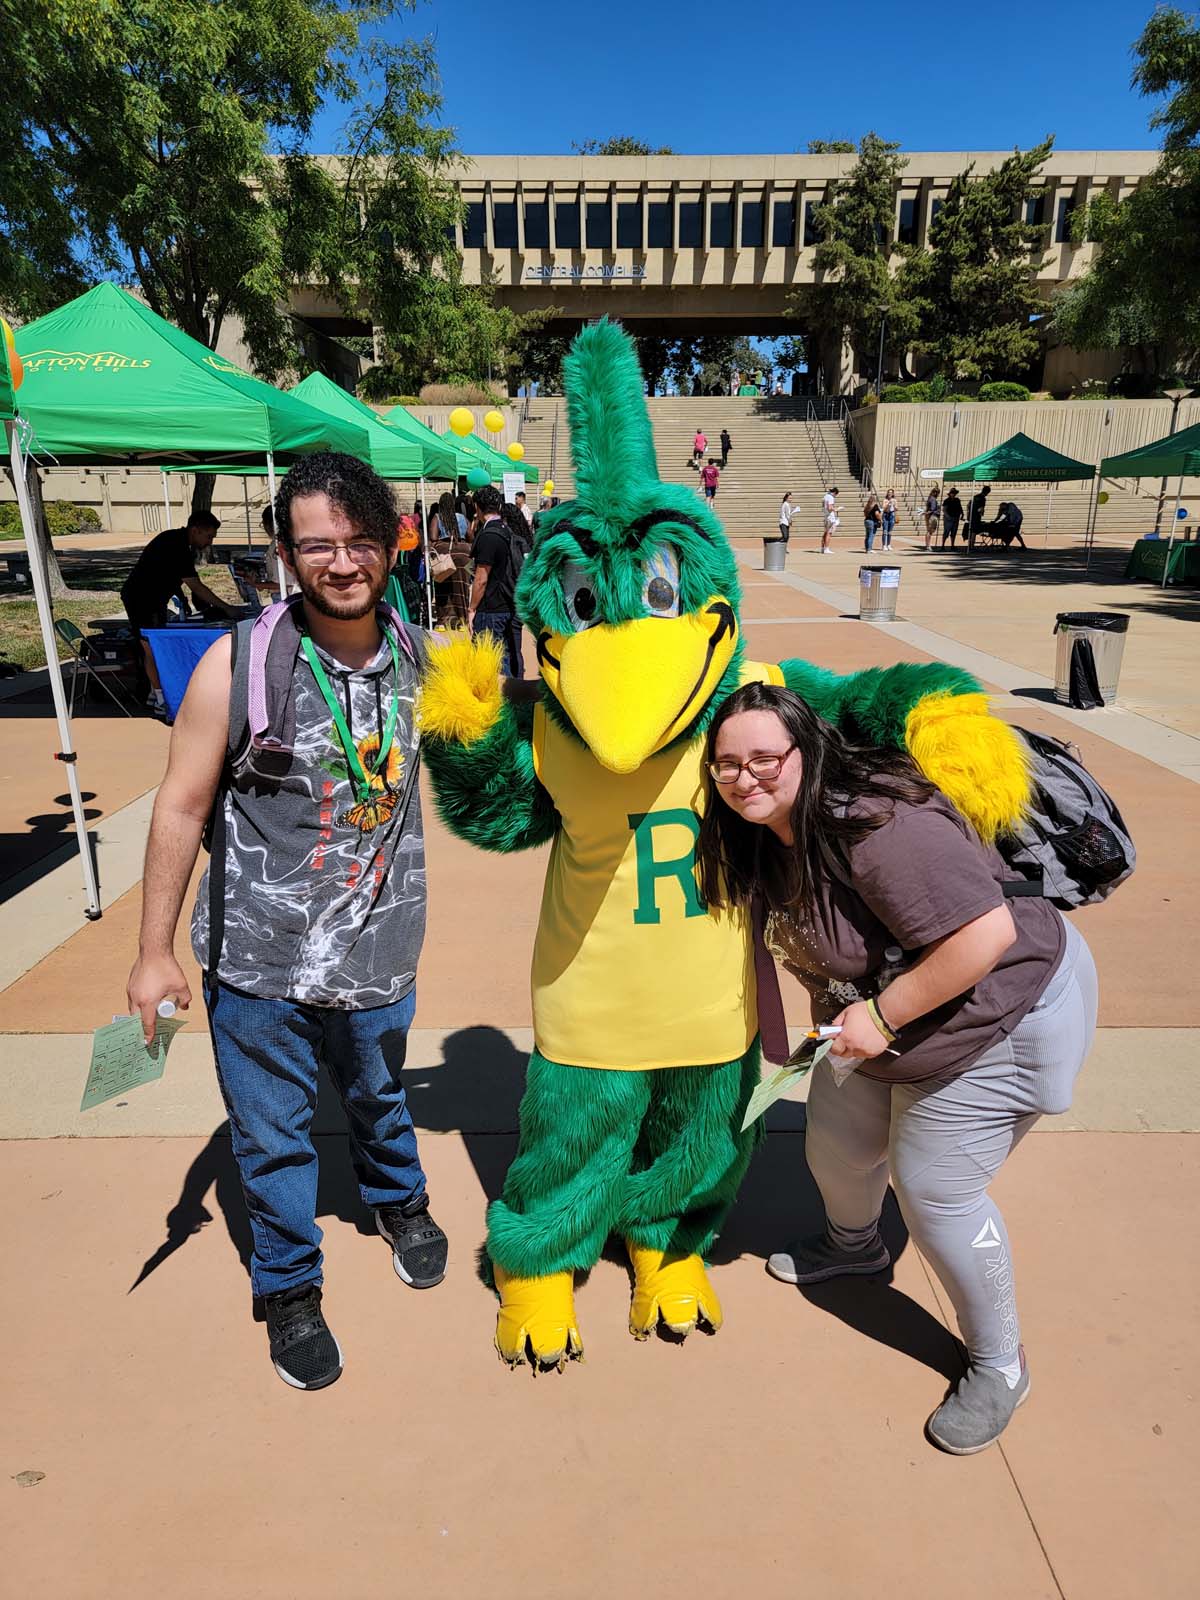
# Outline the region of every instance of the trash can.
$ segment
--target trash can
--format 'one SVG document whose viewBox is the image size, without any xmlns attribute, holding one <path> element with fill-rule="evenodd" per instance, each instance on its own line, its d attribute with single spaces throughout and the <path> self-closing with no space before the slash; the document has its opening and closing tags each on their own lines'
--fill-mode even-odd
<svg viewBox="0 0 1200 1600">
<path fill-rule="evenodd" d="M 775 573 L 784 572 L 786 565 L 787 542 L 779 536 L 764 539 L 764 571 Z"/>
<path fill-rule="evenodd" d="M 889 565 L 862 565 L 859 569 L 859 619 L 867 621 L 889 621 L 895 618 L 901 570 L 899 566 Z"/>
<path fill-rule="evenodd" d="M 1070 612 L 1057 614 L 1055 629 L 1057 644 L 1054 694 L 1057 701 L 1079 709 L 1092 709 L 1115 702 L 1129 615 L 1117 612 Z"/>
</svg>

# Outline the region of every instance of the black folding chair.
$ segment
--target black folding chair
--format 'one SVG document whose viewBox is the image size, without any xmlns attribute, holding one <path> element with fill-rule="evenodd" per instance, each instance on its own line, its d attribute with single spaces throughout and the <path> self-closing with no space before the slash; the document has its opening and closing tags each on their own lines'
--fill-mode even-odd
<svg viewBox="0 0 1200 1600">
<path fill-rule="evenodd" d="M 125 698 L 107 679 L 117 679 L 123 674 L 120 665 L 105 663 L 97 657 L 94 646 L 74 623 L 66 619 L 56 619 L 54 625 L 55 632 L 71 653 L 72 669 L 68 715 L 73 715 L 77 682 L 81 669 L 85 675 L 85 683 L 90 676 L 126 715 L 131 717 L 135 714 L 126 703 Z"/>
</svg>

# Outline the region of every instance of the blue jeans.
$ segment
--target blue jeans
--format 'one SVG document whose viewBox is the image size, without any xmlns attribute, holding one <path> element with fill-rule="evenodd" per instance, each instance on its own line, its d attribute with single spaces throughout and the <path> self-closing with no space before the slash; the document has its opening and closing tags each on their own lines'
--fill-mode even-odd
<svg viewBox="0 0 1200 1600">
<path fill-rule="evenodd" d="M 890 511 L 885 510 L 883 513 L 882 530 L 885 536 L 890 536 L 894 528 L 895 522 L 895 513 Z"/>
<path fill-rule="evenodd" d="M 876 533 L 876 525 L 872 519 L 866 519 L 864 523 L 865 539 L 865 550 L 868 554 L 872 551 Z"/>
<path fill-rule="evenodd" d="M 488 632 L 501 642 L 502 650 L 502 668 L 508 676 L 520 680 L 523 676 L 523 668 L 521 646 L 521 625 L 515 614 L 477 611 L 474 620 L 474 633 Z"/>
<path fill-rule="evenodd" d="M 248 1211 L 252 1238 L 251 1287 L 257 1297 L 322 1279 L 321 1231 L 316 1222 L 318 1160 L 310 1131 L 317 1100 L 318 1062 L 323 1059 L 347 1113 L 353 1162 L 366 1207 L 408 1203 L 426 1192 L 414 1128 L 398 1076 L 405 1063 L 408 1033 L 415 1010 L 415 991 L 392 1005 L 351 1012 L 253 996 L 209 980 L 205 987 L 218 1080 L 229 1116 L 232 1146 Z"/>
</svg>

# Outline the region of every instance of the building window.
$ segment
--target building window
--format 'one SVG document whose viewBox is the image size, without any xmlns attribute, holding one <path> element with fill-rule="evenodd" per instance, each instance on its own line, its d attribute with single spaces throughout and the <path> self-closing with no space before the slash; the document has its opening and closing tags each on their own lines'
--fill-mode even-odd
<svg viewBox="0 0 1200 1600">
<path fill-rule="evenodd" d="M 1071 230 L 1074 205 L 1072 198 L 1063 198 L 1058 201 L 1056 218 L 1055 243 L 1071 243 Z"/>
<path fill-rule="evenodd" d="M 673 245 L 673 221 L 672 206 L 669 202 L 650 202 L 647 209 L 648 237 L 648 248 L 672 249 Z"/>
<path fill-rule="evenodd" d="M 733 244 L 733 206 L 730 200 L 710 201 L 709 214 L 709 249 L 731 248 Z"/>
<path fill-rule="evenodd" d="M 549 248 L 549 221 L 548 206 L 545 201 L 526 201 L 524 207 L 524 222 L 525 248 L 531 250 L 543 250 Z"/>
<path fill-rule="evenodd" d="M 498 250 L 513 250 L 517 248 L 517 207 L 515 201 L 493 201 L 493 249 Z"/>
<path fill-rule="evenodd" d="M 560 202 L 555 203 L 555 237 L 557 249 L 578 249 L 581 243 L 580 210 L 578 202 Z"/>
<path fill-rule="evenodd" d="M 931 202 L 930 215 L 930 227 L 937 220 L 944 207 L 944 199 L 936 198 Z"/>
<path fill-rule="evenodd" d="M 900 200 L 897 234 L 898 242 L 908 245 L 915 245 L 917 241 L 916 198 L 904 198 Z"/>
<path fill-rule="evenodd" d="M 483 201 L 467 202 L 463 227 L 463 246 L 468 249 L 481 249 L 485 247 L 486 239 L 486 213 Z"/>
<path fill-rule="evenodd" d="M 772 245 L 777 248 L 789 248 L 794 244 L 795 230 L 795 202 L 791 200 L 775 200 L 772 210 Z"/>
<path fill-rule="evenodd" d="M 608 250 L 612 248 L 612 206 L 609 200 L 587 201 L 586 206 L 586 244 L 589 249 L 599 249 Z"/>
<path fill-rule="evenodd" d="M 743 249 L 762 249 L 764 240 L 764 224 L 765 210 L 762 201 L 744 201 L 741 210 L 740 242 Z"/>
<path fill-rule="evenodd" d="M 803 243 L 805 247 L 814 246 L 819 243 L 819 234 L 815 219 L 816 202 L 805 202 L 804 209 L 804 222 Z"/>
<path fill-rule="evenodd" d="M 1046 196 L 1044 191 L 1027 197 L 1025 204 L 1025 223 L 1031 226 L 1044 226 L 1046 219 Z"/>
<path fill-rule="evenodd" d="M 701 248 L 703 243 L 702 230 L 702 210 L 701 203 L 697 201 L 684 201 L 679 204 L 678 215 L 679 248 Z"/>
<path fill-rule="evenodd" d="M 617 246 L 621 249 L 640 250 L 643 244 L 642 206 L 640 200 L 629 202 L 617 202 Z"/>
</svg>

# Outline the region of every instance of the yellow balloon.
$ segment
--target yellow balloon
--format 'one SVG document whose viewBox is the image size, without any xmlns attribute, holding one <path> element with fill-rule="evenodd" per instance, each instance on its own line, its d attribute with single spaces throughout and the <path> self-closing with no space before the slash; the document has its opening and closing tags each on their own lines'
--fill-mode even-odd
<svg viewBox="0 0 1200 1600">
<path fill-rule="evenodd" d="M 456 407 L 449 415 L 449 426 L 452 432 L 461 437 L 465 437 L 473 431 L 475 424 L 473 413 L 465 407 Z"/>
<path fill-rule="evenodd" d="M 16 349 L 14 332 L 6 319 L 0 317 L 0 331 L 7 347 L 11 386 L 14 392 L 20 388 L 24 377 L 23 364 Z"/>
<path fill-rule="evenodd" d="M 507 448 L 506 452 L 509 458 L 515 462 L 519 462 L 523 459 L 525 452 L 524 447 L 520 442 L 514 441 Z"/>
<path fill-rule="evenodd" d="M 485 414 L 484 425 L 486 430 L 493 433 L 501 432 L 505 426 L 505 418 L 499 411 L 492 409 Z"/>
<path fill-rule="evenodd" d="M 1110 497 L 1108 492 L 1101 490 L 1096 497 L 1099 504 L 1107 504 Z"/>
<path fill-rule="evenodd" d="M 552 480 L 548 479 L 543 484 L 542 492 L 544 496 L 552 496 L 554 493 L 555 486 Z"/>
</svg>

